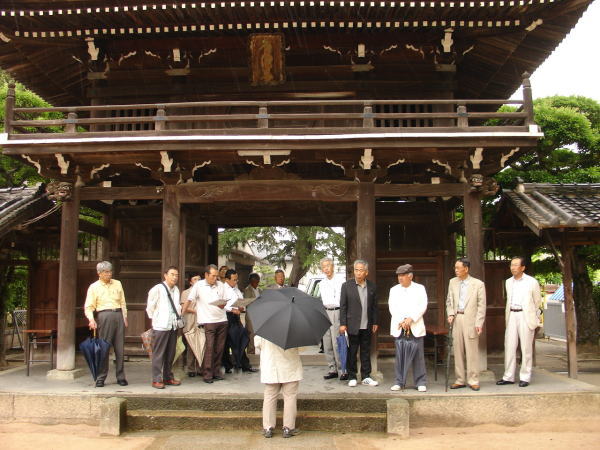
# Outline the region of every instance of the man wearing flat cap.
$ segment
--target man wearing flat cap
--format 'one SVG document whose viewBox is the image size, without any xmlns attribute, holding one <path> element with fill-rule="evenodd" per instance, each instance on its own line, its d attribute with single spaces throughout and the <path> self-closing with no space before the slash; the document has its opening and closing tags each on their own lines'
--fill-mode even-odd
<svg viewBox="0 0 600 450">
<path fill-rule="evenodd" d="M 412 364 L 414 384 L 419 392 L 426 392 L 426 369 L 424 355 L 424 338 L 426 334 L 426 330 L 423 317 L 426 310 L 428 301 L 426 291 L 424 286 L 413 281 L 413 267 L 409 264 L 405 264 L 398 267 L 396 271 L 399 283 L 390 289 L 388 302 L 391 315 L 390 334 L 396 338 L 396 354 L 395 369 L 396 377 L 395 384 L 391 387 L 391 391 L 398 391 L 406 385 L 405 372 L 400 368 Z M 407 355 L 402 353 L 399 339 L 407 339 L 417 342 L 417 351 L 412 361 L 405 360 Z"/>
<path fill-rule="evenodd" d="M 468 385 L 473 391 L 479 391 L 479 337 L 482 332 L 486 309 L 486 295 L 484 282 L 469 275 L 470 261 L 465 258 L 461 258 L 456 261 L 454 269 L 456 276 L 449 281 L 448 293 L 446 303 L 448 322 L 453 326 L 452 333 L 454 345 L 455 367 L 456 381 L 449 387 L 453 389 L 463 388 Z"/>
</svg>

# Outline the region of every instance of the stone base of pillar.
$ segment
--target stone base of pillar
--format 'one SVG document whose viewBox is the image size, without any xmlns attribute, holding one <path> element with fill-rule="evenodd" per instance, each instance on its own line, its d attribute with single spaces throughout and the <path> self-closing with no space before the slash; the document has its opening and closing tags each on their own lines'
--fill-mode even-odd
<svg viewBox="0 0 600 450">
<path fill-rule="evenodd" d="M 51 380 L 66 381 L 70 381 L 83 376 L 86 374 L 86 371 L 82 369 L 64 370 L 53 369 L 47 372 L 47 379 Z"/>
</svg>

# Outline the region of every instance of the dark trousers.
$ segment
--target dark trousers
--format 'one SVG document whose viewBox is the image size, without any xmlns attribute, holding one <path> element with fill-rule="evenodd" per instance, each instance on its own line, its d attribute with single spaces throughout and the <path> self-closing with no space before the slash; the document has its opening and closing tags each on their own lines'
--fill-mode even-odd
<svg viewBox="0 0 600 450">
<path fill-rule="evenodd" d="M 243 326 L 240 319 L 240 316 L 227 311 L 228 327 L 228 331 L 222 359 L 222 364 L 226 370 L 230 370 L 234 368 L 246 370 L 250 368 L 250 363 L 246 353 L 247 341 L 248 336 L 247 331 Z M 239 359 L 235 355 L 240 355 Z"/>
<path fill-rule="evenodd" d="M 161 382 L 174 379 L 172 368 L 173 361 L 175 356 L 177 339 L 177 330 L 171 330 L 165 331 L 153 330 L 153 342 L 152 365 L 152 382 Z"/>
<path fill-rule="evenodd" d="M 371 338 L 372 334 L 370 329 L 360 329 L 357 335 L 349 334 L 349 346 L 347 360 L 347 369 L 349 380 L 357 379 L 357 353 L 360 347 L 361 377 L 363 379 L 369 377 L 371 371 L 370 350 Z"/>
<path fill-rule="evenodd" d="M 101 311 L 97 313 L 96 319 L 98 328 L 97 332 L 99 338 L 103 339 L 110 343 L 114 350 L 116 363 L 116 375 L 117 381 L 125 380 L 124 365 L 124 337 L 125 329 L 123 316 L 121 311 Z M 97 381 L 105 381 L 108 375 L 109 361 L 109 352 L 101 365 Z"/>
<path fill-rule="evenodd" d="M 405 338 L 400 338 L 395 340 L 396 353 L 395 358 L 395 366 L 396 384 L 400 386 L 405 386 L 408 370 L 408 366 L 412 364 L 413 372 L 413 379 L 416 386 L 426 386 L 427 381 L 425 360 L 424 355 L 424 336 L 422 337 L 411 337 L 407 339 L 408 343 L 415 342 L 417 346 L 417 350 L 412 360 L 408 360 L 407 353 L 404 349 L 404 343 L 401 341 Z"/>
<path fill-rule="evenodd" d="M 204 380 L 211 380 L 215 376 L 220 375 L 221 362 L 226 340 L 228 324 L 227 322 L 219 322 L 217 323 L 208 323 L 204 325 L 206 339 L 204 356 L 201 369 Z"/>
</svg>

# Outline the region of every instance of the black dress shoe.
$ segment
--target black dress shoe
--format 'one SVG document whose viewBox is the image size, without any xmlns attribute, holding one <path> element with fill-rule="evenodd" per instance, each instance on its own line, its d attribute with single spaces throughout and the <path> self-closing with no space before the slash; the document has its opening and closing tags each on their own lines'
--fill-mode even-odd
<svg viewBox="0 0 600 450">
<path fill-rule="evenodd" d="M 347 373 L 343 374 L 338 378 L 342 381 L 346 381 L 350 378 L 349 377 Z"/>
<path fill-rule="evenodd" d="M 520 381 L 519 383 L 519 387 L 525 387 L 529 386 L 529 382 L 524 381 Z"/>
<path fill-rule="evenodd" d="M 211 384 L 213 383 L 213 379 L 203 379 L 204 382 L 207 383 Z"/>
<path fill-rule="evenodd" d="M 129 383 L 125 380 L 118 380 L 117 383 L 121 386 L 127 386 L 128 384 Z"/>
<path fill-rule="evenodd" d="M 95 386 L 98 387 L 104 387 L 105 385 L 104 381 L 102 380 L 97 380 Z"/>
<path fill-rule="evenodd" d="M 226 379 L 223 377 L 218 375 L 214 375 L 216 376 L 213 376 L 213 380 L 216 381 L 220 381 Z"/>
<path fill-rule="evenodd" d="M 230 368 L 226 368 L 225 371 L 226 374 L 230 374 L 232 373 L 232 369 Z"/>
<path fill-rule="evenodd" d="M 514 384 L 514 382 L 512 381 L 510 381 L 502 379 L 496 382 L 496 385 L 505 385 Z"/>
<path fill-rule="evenodd" d="M 196 373 L 194 372 L 188 372 L 187 375 L 189 377 L 195 377 L 196 375 Z"/>
<path fill-rule="evenodd" d="M 249 367 L 247 368 L 241 368 L 242 372 L 249 373 L 253 373 L 258 372 L 258 370 L 257 368 Z"/>
<path fill-rule="evenodd" d="M 338 378 L 338 376 L 337 372 L 330 372 L 326 375 L 322 377 L 326 380 L 331 379 Z"/>
</svg>

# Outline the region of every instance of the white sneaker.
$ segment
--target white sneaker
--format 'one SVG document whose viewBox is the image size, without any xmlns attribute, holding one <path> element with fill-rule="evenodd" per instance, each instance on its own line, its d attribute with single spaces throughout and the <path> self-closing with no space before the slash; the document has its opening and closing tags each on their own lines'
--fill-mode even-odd
<svg viewBox="0 0 600 450">
<path fill-rule="evenodd" d="M 351 387 L 356 387 L 357 385 L 357 380 L 355 379 L 351 379 L 350 381 L 349 379 L 348 386 Z"/>
<path fill-rule="evenodd" d="M 363 379 L 361 384 L 363 385 L 374 386 L 378 386 L 379 383 L 371 378 L 370 377 L 366 377 L 368 378 Z"/>
<path fill-rule="evenodd" d="M 423 386 L 418 386 L 417 390 L 420 392 L 426 392 L 427 390 L 426 386 L 422 385 Z"/>
<path fill-rule="evenodd" d="M 398 385 L 394 385 L 390 388 L 391 390 L 392 391 L 398 391 L 402 388 Z"/>
</svg>

